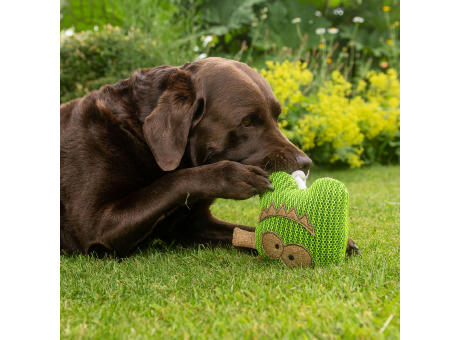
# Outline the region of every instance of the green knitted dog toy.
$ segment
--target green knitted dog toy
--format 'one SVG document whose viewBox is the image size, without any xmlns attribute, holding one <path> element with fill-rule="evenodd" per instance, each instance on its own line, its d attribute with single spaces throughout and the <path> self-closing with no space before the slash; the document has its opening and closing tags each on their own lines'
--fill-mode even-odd
<svg viewBox="0 0 460 340">
<path fill-rule="evenodd" d="M 296 266 L 325 265 L 331 263 L 337 263 L 344 259 L 348 236 L 348 220 L 349 200 L 348 193 L 343 183 L 331 178 L 322 178 L 317 180 L 307 189 L 299 189 L 293 177 L 285 172 L 276 172 L 271 175 L 272 185 L 276 189 L 272 192 L 267 192 L 261 196 L 259 222 L 256 228 L 255 234 L 235 228 L 233 240 L 233 245 L 255 248 L 262 257 L 278 260 L 291 267 Z"/>
</svg>

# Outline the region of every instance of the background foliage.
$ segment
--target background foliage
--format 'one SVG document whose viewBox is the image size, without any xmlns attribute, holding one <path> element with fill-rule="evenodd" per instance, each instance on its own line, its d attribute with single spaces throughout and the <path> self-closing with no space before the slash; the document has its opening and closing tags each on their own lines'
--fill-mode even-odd
<svg viewBox="0 0 460 340">
<path fill-rule="evenodd" d="M 136 68 L 171 64 L 175 65 L 209 56 L 221 56 L 245 62 L 259 70 L 269 81 L 275 93 L 284 106 L 281 124 L 288 137 L 310 154 L 316 163 L 339 163 L 355 167 L 375 162 L 386 163 L 399 161 L 399 0 L 393 0 L 219 0 L 138 0 L 66 0 L 61 2 L 61 102 L 82 96 L 89 91 L 126 77 Z"/>
</svg>

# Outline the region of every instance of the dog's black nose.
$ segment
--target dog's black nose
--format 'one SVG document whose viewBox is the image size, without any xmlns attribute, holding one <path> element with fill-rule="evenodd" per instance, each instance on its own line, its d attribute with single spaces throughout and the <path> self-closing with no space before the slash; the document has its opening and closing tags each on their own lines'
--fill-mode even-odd
<svg viewBox="0 0 460 340">
<path fill-rule="evenodd" d="M 303 171 L 309 170 L 312 164 L 312 161 L 308 156 L 304 155 L 300 155 L 296 157 L 297 165 L 298 163 L 299 170 L 305 170 Z"/>
</svg>

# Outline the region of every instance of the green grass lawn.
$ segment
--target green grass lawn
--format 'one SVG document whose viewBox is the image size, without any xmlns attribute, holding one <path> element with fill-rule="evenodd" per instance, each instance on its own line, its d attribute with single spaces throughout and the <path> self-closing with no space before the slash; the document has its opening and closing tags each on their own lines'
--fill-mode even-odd
<svg viewBox="0 0 460 340">
<path fill-rule="evenodd" d="M 399 338 L 400 316 L 400 281 L 399 166 L 374 166 L 369 168 L 348 170 L 314 169 L 309 184 L 315 178 L 328 175 L 345 182 L 350 194 L 350 234 L 362 251 L 362 257 L 353 257 L 338 265 L 311 269 L 300 268 L 290 269 L 280 263 L 263 261 L 251 255 L 232 249 L 208 249 L 201 247 L 191 248 L 155 246 L 120 262 L 114 259 L 99 260 L 84 256 L 61 256 L 60 274 L 61 290 L 61 338 L 121 339 L 180 338 L 189 339 L 296 338 Z M 255 226 L 258 213 L 258 197 L 245 201 L 218 200 L 212 208 L 215 215 L 225 220 Z"/>
</svg>

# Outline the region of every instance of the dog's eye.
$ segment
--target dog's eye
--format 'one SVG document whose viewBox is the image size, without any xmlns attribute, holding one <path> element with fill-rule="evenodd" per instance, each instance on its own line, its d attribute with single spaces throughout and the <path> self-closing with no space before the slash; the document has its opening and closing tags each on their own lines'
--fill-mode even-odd
<svg viewBox="0 0 460 340">
<path fill-rule="evenodd" d="M 251 117 L 245 117 L 242 121 L 242 125 L 246 127 L 250 126 L 252 124 L 252 120 Z"/>
</svg>

